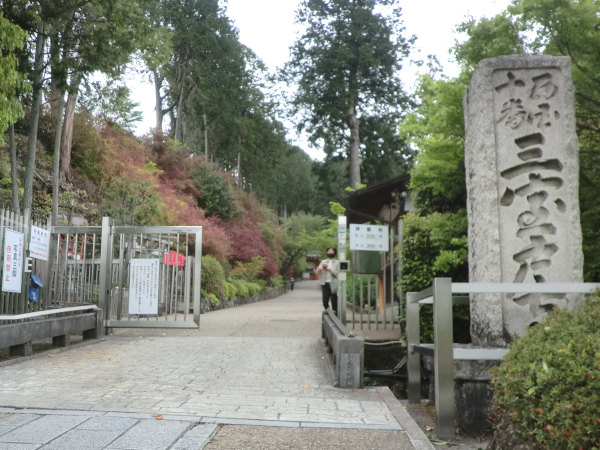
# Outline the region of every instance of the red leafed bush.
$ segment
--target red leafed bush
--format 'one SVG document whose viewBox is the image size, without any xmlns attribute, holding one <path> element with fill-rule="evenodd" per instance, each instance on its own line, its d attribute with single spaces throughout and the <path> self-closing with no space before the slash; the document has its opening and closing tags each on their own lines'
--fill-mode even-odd
<svg viewBox="0 0 600 450">
<path fill-rule="evenodd" d="M 277 275 L 279 269 L 272 253 L 265 241 L 262 233 L 257 225 L 252 221 L 251 217 L 246 215 L 241 223 L 233 225 L 229 228 L 228 232 L 232 246 L 232 260 L 236 261 L 250 262 L 253 257 L 260 256 L 265 257 L 265 264 L 262 272 L 260 278 L 269 278 Z"/>
</svg>

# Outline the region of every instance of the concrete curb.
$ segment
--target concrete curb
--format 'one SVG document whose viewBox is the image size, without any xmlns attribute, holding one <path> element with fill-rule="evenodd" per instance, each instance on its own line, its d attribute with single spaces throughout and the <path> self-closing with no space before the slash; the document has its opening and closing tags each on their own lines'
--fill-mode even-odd
<svg viewBox="0 0 600 450">
<path fill-rule="evenodd" d="M 379 387 L 375 388 L 388 407 L 400 425 L 401 424 L 415 450 L 432 450 L 435 448 L 431 442 L 406 410 L 402 404 L 393 394 L 388 387 Z"/>
</svg>

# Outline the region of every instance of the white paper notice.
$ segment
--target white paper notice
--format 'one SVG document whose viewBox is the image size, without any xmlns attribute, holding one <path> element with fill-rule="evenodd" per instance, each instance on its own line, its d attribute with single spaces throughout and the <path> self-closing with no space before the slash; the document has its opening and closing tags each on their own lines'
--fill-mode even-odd
<svg viewBox="0 0 600 450">
<path fill-rule="evenodd" d="M 3 268 L 2 291 L 6 292 L 21 293 L 22 287 L 24 248 L 24 234 L 7 228 L 5 228 L 4 239 L 4 255 Z"/>
<path fill-rule="evenodd" d="M 350 249 L 353 250 L 376 251 L 385 252 L 389 251 L 389 231 L 388 226 L 378 225 L 350 224 Z"/>
<path fill-rule="evenodd" d="M 156 315 L 158 312 L 159 286 L 159 259 L 131 259 L 130 264 L 129 303 L 129 314 L 150 315 Z"/>
<path fill-rule="evenodd" d="M 48 260 L 49 248 L 49 231 L 32 225 L 31 231 L 31 235 L 30 242 L 29 246 L 30 256 L 34 258 L 46 261 Z"/>
</svg>

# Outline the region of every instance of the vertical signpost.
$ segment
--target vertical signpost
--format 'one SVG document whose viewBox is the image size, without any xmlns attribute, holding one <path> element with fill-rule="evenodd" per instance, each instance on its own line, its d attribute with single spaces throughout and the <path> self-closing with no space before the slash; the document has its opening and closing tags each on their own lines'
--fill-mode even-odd
<svg viewBox="0 0 600 450">
<path fill-rule="evenodd" d="M 338 300 L 339 306 L 338 311 L 339 317 L 343 324 L 346 324 L 346 271 L 339 271 L 338 282 Z M 344 216 L 339 216 L 338 219 L 338 260 L 346 260 L 347 225 L 347 218 Z"/>
</svg>

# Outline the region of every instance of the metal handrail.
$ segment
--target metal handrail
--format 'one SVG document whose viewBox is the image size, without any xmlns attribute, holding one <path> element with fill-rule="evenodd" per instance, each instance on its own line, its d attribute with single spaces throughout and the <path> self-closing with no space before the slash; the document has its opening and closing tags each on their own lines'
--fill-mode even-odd
<svg viewBox="0 0 600 450">
<path fill-rule="evenodd" d="M 77 312 L 91 310 L 96 310 L 99 308 L 95 305 L 86 305 L 82 306 L 70 307 L 46 310 L 14 315 L 0 315 L 0 321 L 15 321 L 34 318 L 34 317 L 47 316 L 72 312 Z"/>
<path fill-rule="evenodd" d="M 406 329 L 408 352 L 408 400 L 412 403 L 419 403 L 421 390 L 420 355 L 425 354 L 433 355 L 435 392 L 435 406 L 437 418 L 436 430 L 439 437 L 445 439 L 453 438 L 455 432 L 454 419 L 454 381 L 453 364 L 455 359 L 500 360 L 508 350 L 501 347 L 491 347 L 483 349 L 454 349 L 453 341 L 452 304 L 469 304 L 469 296 L 452 296 L 456 294 L 495 293 L 499 294 L 522 293 L 540 293 L 545 294 L 570 293 L 589 294 L 600 288 L 600 283 L 489 283 L 485 282 L 469 283 L 452 283 L 451 278 L 435 278 L 433 285 L 419 292 L 408 292 L 406 303 Z M 420 342 L 419 304 L 433 304 L 434 332 L 434 344 L 424 344 Z"/>
</svg>

